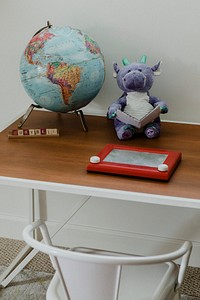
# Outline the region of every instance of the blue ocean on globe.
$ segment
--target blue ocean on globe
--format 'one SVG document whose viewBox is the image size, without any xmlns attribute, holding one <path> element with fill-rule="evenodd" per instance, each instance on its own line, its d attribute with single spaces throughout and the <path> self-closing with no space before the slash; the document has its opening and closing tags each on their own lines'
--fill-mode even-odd
<svg viewBox="0 0 200 300">
<path fill-rule="evenodd" d="M 94 99 L 102 87 L 105 77 L 105 68 L 103 56 L 97 43 L 85 33 L 80 30 L 69 27 L 60 27 L 48 26 L 32 37 L 25 50 L 21 58 L 20 65 L 20 72 L 22 84 L 28 94 L 36 104 L 45 109 L 57 112 L 67 112 L 77 110 L 85 106 Z"/>
</svg>

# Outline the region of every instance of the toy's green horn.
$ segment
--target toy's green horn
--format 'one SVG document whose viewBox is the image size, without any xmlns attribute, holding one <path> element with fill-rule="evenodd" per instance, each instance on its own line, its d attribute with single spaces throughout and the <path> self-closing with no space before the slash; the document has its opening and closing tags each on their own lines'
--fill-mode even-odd
<svg viewBox="0 0 200 300">
<path fill-rule="evenodd" d="M 147 57 L 148 56 L 144 55 L 140 58 L 140 61 L 138 62 L 145 64 L 146 64 Z"/>
<path fill-rule="evenodd" d="M 130 64 L 130 63 L 127 58 L 123 58 L 122 61 L 123 65 L 126 66 Z"/>
</svg>

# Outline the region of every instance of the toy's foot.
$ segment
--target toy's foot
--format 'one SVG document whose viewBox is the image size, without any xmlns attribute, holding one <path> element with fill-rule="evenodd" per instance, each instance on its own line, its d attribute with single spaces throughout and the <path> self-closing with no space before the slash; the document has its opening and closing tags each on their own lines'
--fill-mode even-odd
<svg viewBox="0 0 200 300">
<path fill-rule="evenodd" d="M 159 124 L 153 123 L 154 124 L 149 124 L 145 130 L 145 132 L 144 132 L 147 138 L 155 138 L 159 136 L 160 134 L 160 128 Z"/>
<path fill-rule="evenodd" d="M 132 138 L 135 132 L 135 130 L 133 126 L 127 125 L 122 126 L 120 129 L 119 129 L 116 131 L 117 135 L 120 140 L 126 140 Z"/>
</svg>

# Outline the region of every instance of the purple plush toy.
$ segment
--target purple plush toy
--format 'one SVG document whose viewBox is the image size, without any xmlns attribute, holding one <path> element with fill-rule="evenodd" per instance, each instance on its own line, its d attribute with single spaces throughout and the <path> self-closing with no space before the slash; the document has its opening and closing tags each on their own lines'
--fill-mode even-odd
<svg viewBox="0 0 200 300">
<path fill-rule="evenodd" d="M 107 116 L 110 119 L 114 119 L 114 125 L 117 135 L 120 140 L 124 140 L 132 138 L 136 132 L 143 132 L 149 138 L 154 138 L 159 136 L 160 132 L 160 121 L 159 114 L 168 112 L 167 104 L 163 101 L 153 96 L 150 96 L 149 91 L 153 85 L 154 77 L 155 76 L 160 74 L 160 62 L 152 67 L 146 66 L 146 56 L 143 56 L 139 63 L 129 63 L 127 59 L 123 59 L 124 66 L 120 69 L 117 63 L 113 63 L 114 72 L 119 87 L 123 92 L 122 96 L 110 105 L 108 109 Z"/>
</svg>

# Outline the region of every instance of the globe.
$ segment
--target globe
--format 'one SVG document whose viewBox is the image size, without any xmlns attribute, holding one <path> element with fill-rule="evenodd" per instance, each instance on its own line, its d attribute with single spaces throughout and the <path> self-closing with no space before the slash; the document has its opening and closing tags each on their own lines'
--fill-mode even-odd
<svg viewBox="0 0 200 300">
<path fill-rule="evenodd" d="M 77 110 L 85 106 L 93 100 L 100 90 L 103 84 L 105 75 L 105 68 L 103 56 L 96 41 L 80 30 L 69 27 L 61 27 L 47 26 L 33 36 L 26 48 L 21 58 L 20 65 L 20 73 L 22 83 L 27 93 L 38 106 L 51 111 L 60 112 L 67 112 Z"/>
</svg>

